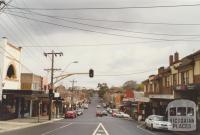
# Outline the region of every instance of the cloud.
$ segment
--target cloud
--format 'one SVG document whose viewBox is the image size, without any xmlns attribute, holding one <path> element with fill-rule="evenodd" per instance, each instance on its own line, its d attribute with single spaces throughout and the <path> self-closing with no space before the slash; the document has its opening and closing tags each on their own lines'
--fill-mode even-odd
<svg viewBox="0 0 200 135">
<path fill-rule="evenodd" d="M 199 49 L 199 42 L 188 42 L 184 41 L 174 42 L 168 42 L 164 41 L 160 42 L 151 42 L 155 40 L 150 40 L 112 36 L 76 30 L 50 25 L 18 18 L 3 14 L 1 14 L 0 17 L 1 21 L 0 24 L 0 36 L 7 36 L 9 41 L 19 46 L 30 45 L 54 46 L 59 45 L 86 45 L 97 44 L 99 45 L 108 43 L 115 44 L 119 44 L 116 46 L 105 46 L 83 47 L 62 47 L 28 48 L 24 47 L 22 53 L 22 60 L 23 64 L 29 67 L 36 74 L 44 75 L 48 74 L 42 68 L 50 68 L 50 59 L 43 56 L 43 52 L 50 52 L 52 49 L 58 52 L 62 51 L 65 55 L 62 57 L 56 57 L 55 62 L 55 68 L 63 68 L 71 62 L 76 60 L 80 63 L 70 65 L 65 72 L 87 72 L 91 68 L 95 69 L 95 74 L 125 74 L 149 70 L 153 69 L 153 71 L 145 73 L 126 76 L 96 76 L 92 79 L 85 75 L 78 75 L 67 78 L 62 83 L 70 86 L 69 80 L 74 79 L 78 80 L 77 86 L 78 85 L 89 87 L 96 87 L 98 82 L 107 82 L 109 86 L 119 86 L 128 80 L 135 80 L 139 82 L 143 81 L 151 74 L 157 74 L 157 69 L 161 66 L 168 66 L 168 56 L 178 51 L 181 57 L 183 57 Z M 196 7 L 192 8 L 188 8 L 150 9 L 112 10 L 97 11 L 99 10 L 81 11 L 37 11 L 44 14 L 45 14 L 62 16 L 114 20 L 134 21 L 155 22 L 186 23 L 200 23 L 199 14 L 197 14 L 200 10 Z M 97 7 L 110 7 L 131 6 L 154 5 L 168 5 L 181 4 L 177 1 L 168 1 L 150 2 L 139 0 L 122 0 L 118 1 L 114 0 L 83 0 L 75 0 L 71 1 L 61 0 L 52 1 L 42 0 L 24 0 L 20 1 L 13 1 L 12 5 L 22 7 L 55 8 Z M 132 31 L 136 31 L 156 33 L 181 34 L 199 34 L 199 26 L 177 26 L 130 24 L 97 22 L 75 20 L 77 21 L 90 24 L 127 30 Z M 80 25 L 62 21 L 31 15 L 26 15 L 29 17 L 47 21 L 54 23 L 102 32 L 141 37 L 144 38 L 180 39 L 192 39 L 199 40 L 199 37 L 177 37 L 141 34 L 139 34 L 128 32 L 115 31 L 107 29 L 103 29 Z M 185 0 L 180 2 L 183 4 L 187 4 L 192 2 L 188 0 Z M 145 42 L 149 41 L 149 43 L 135 43 L 138 42 Z M 61 74 L 58 71 L 55 75 Z M 124 43 L 133 43 L 129 45 Z"/>
</svg>

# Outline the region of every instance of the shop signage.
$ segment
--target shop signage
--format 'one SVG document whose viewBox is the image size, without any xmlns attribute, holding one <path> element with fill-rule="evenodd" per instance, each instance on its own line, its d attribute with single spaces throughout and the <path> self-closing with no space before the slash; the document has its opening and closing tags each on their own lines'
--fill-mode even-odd
<svg viewBox="0 0 200 135">
<path fill-rule="evenodd" d="M 193 101 L 182 99 L 178 100 L 175 100 L 169 103 L 167 108 L 168 114 L 168 121 L 171 122 L 172 126 L 172 129 L 170 130 L 177 131 L 195 131 L 196 129 L 196 111 L 197 113 L 196 105 Z"/>
<path fill-rule="evenodd" d="M 196 84 L 191 84 L 193 85 L 180 85 L 175 87 L 175 90 L 194 90 L 198 88 L 200 86 Z"/>
<path fill-rule="evenodd" d="M 156 94 L 158 95 L 149 95 L 149 98 L 153 98 L 162 99 L 174 99 L 174 95 L 160 94 L 161 95 Z"/>
</svg>

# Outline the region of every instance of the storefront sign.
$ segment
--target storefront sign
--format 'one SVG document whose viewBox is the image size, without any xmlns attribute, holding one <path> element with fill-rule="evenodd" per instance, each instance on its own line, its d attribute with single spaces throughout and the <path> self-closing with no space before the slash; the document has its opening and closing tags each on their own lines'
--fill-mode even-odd
<svg viewBox="0 0 200 135">
<path fill-rule="evenodd" d="M 198 89 L 199 85 L 195 84 L 191 84 L 193 85 L 180 85 L 175 87 L 175 90 L 193 90 Z"/>
<path fill-rule="evenodd" d="M 160 94 L 161 95 L 156 94 L 158 95 L 149 95 L 149 98 L 153 98 L 162 99 L 174 99 L 174 95 Z"/>
<path fill-rule="evenodd" d="M 167 108 L 168 114 L 168 121 L 171 122 L 172 126 L 172 129 L 170 130 L 177 131 L 195 131 L 196 129 L 196 105 L 193 101 L 182 99 L 180 100 L 175 100 L 169 103 Z"/>
</svg>

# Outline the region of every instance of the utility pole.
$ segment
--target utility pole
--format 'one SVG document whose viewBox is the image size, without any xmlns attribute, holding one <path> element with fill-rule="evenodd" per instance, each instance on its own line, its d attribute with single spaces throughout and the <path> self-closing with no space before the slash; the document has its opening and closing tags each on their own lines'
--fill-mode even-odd
<svg viewBox="0 0 200 135">
<path fill-rule="evenodd" d="M 49 120 L 51 120 L 52 112 L 52 101 L 53 97 L 54 83 L 54 79 L 53 81 L 54 75 L 54 71 L 60 70 L 62 69 L 58 69 L 54 68 L 54 60 L 55 56 L 59 55 L 60 57 L 64 55 L 63 54 L 62 52 L 54 52 L 54 50 L 51 51 L 53 52 L 48 53 L 44 53 L 44 56 L 48 57 L 48 55 L 51 55 L 51 68 L 49 69 L 45 69 L 43 70 L 50 71 L 51 71 L 51 80 L 49 92 Z"/>
<path fill-rule="evenodd" d="M 71 110 L 73 110 L 72 106 L 73 104 L 73 96 L 74 88 L 74 84 L 78 82 L 74 80 L 73 80 L 69 82 L 73 83 L 72 84 L 72 88 L 71 101 Z"/>
</svg>

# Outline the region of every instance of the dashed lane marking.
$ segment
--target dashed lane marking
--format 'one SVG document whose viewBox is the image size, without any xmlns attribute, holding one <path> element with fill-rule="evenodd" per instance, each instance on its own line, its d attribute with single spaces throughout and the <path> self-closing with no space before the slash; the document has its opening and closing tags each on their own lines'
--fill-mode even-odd
<svg viewBox="0 0 200 135">
<path fill-rule="evenodd" d="M 95 130 L 92 135 L 109 135 L 109 134 L 105 128 L 102 123 L 99 123 L 99 124 Z"/>
<path fill-rule="evenodd" d="M 55 129 L 41 134 L 42 135 L 46 135 L 61 129 L 69 126 L 73 124 L 71 123 L 66 125 L 65 125 Z"/>
</svg>

